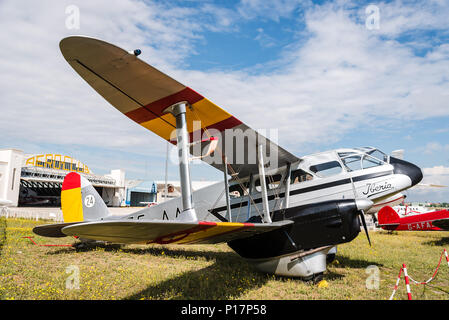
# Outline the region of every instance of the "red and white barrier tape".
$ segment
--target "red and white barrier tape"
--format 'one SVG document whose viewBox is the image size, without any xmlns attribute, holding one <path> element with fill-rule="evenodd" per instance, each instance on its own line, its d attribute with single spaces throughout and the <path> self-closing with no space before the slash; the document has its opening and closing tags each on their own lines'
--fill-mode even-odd
<svg viewBox="0 0 449 320">
<path fill-rule="evenodd" d="M 70 247 L 68 246 L 72 247 L 74 245 L 70 244 L 37 244 L 32 238 L 34 237 L 30 236 L 25 236 L 27 237 L 21 237 L 24 238 L 28 238 L 34 245 L 39 246 L 56 246 L 61 247 L 59 246 Z"/>
<path fill-rule="evenodd" d="M 398 288 L 401 276 L 403 269 L 401 266 L 399 273 L 394 289 L 391 296 L 390 296 L 389 300 L 392 300 Z"/>
<path fill-rule="evenodd" d="M 448 261 L 448 265 L 449 267 L 449 262 L 446 249 L 444 249 L 441 255 L 437 266 L 436 269 L 433 274 L 432 277 L 427 280 L 428 281 L 420 282 L 416 281 L 410 277 L 410 280 L 414 282 L 416 284 L 422 284 L 424 285 L 429 283 L 433 280 L 434 280 L 436 275 L 438 271 L 442 260 L 443 254 L 447 255 L 446 256 L 446 260 Z"/>
<path fill-rule="evenodd" d="M 442 260 L 443 254 L 445 255 L 448 266 L 449 268 L 449 258 L 446 249 L 444 249 L 441 255 L 436 269 L 433 274 L 431 278 L 430 278 L 426 281 L 422 282 L 418 282 L 408 275 L 408 274 L 405 263 L 401 268 L 396 283 L 391 296 L 390 296 L 389 300 L 392 300 L 398 288 L 400 281 L 402 271 L 403 273 L 404 271 L 404 276 L 406 287 L 407 292 L 408 300 L 412 300 L 411 292 L 410 287 L 410 280 L 416 284 L 416 285 L 420 284 L 425 285 L 429 283 L 433 280 L 434 280 L 437 274 Z"/>
</svg>

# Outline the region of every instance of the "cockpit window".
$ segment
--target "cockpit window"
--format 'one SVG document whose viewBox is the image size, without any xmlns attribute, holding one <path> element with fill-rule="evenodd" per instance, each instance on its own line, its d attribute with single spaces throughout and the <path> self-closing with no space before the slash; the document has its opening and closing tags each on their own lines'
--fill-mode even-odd
<svg viewBox="0 0 449 320">
<path fill-rule="evenodd" d="M 383 162 L 377 159 L 367 155 L 365 155 L 364 157 L 363 155 L 362 165 L 362 169 L 365 169 L 374 167 L 379 166 L 384 164 Z"/>
<path fill-rule="evenodd" d="M 342 159 L 343 164 L 344 164 L 348 171 L 353 171 L 360 170 L 362 169 L 361 164 L 361 155 L 351 155 L 353 156 L 348 156 Z"/>
<path fill-rule="evenodd" d="M 384 153 L 375 148 L 369 147 L 364 147 L 362 148 L 356 148 L 354 149 L 364 153 L 354 152 L 339 152 L 338 154 L 347 170 L 348 172 L 353 171 L 370 168 L 382 165 L 388 160 L 388 156 Z"/>
<path fill-rule="evenodd" d="M 384 153 L 377 149 L 374 150 L 366 153 L 384 162 L 387 162 L 388 160 L 388 156 Z"/>
<path fill-rule="evenodd" d="M 316 174 L 321 177 L 327 177 L 338 174 L 342 172 L 342 168 L 339 162 L 337 161 L 330 161 L 332 162 L 328 162 L 316 165 L 311 166 L 309 169 Z"/>
</svg>

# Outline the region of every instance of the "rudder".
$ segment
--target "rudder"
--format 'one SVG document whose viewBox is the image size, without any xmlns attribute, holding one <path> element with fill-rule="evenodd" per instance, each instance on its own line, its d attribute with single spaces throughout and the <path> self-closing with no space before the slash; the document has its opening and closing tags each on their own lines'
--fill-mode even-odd
<svg viewBox="0 0 449 320">
<path fill-rule="evenodd" d="M 110 212 L 101 197 L 89 181 L 78 173 L 72 172 L 67 174 L 63 182 L 61 192 L 61 206 L 63 214 L 64 222 L 76 222 L 100 220 L 102 218 L 110 216 Z"/>
<path fill-rule="evenodd" d="M 399 224 L 400 217 L 396 211 L 392 208 L 389 206 L 384 206 L 378 213 L 378 223 L 380 226 L 383 225 L 392 225 Z"/>
</svg>

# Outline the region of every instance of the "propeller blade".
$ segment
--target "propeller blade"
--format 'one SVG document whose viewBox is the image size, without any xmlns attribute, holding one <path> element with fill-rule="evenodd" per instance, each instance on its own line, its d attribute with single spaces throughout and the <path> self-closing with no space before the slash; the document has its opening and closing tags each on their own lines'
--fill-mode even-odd
<svg viewBox="0 0 449 320">
<path fill-rule="evenodd" d="M 364 229 L 370 246 L 371 246 L 371 243 L 369 235 L 368 230 L 365 219 L 364 212 L 362 209 L 360 216 L 362 223 Z"/>
</svg>

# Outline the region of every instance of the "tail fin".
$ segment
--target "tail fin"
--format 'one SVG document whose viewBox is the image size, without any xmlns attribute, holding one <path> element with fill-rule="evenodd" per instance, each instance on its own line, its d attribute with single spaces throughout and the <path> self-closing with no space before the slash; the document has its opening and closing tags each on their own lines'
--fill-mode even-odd
<svg viewBox="0 0 449 320">
<path fill-rule="evenodd" d="M 384 206 L 378 213 L 378 225 L 381 226 L 396 226 L 400 224 L 400 217 L 396 211 L 392 208 L 389 206 Z"/>
<path fill-rule="evenodd" d="M 78 173 L 72 172 L 67 174 L 63 182 L 61 192 L 61 205 L 63 214 L 64 222 L 76 222 L 100 220 L 100 219 L 111 215 L 103 200 L 89 181 Z"/>
</svg>

